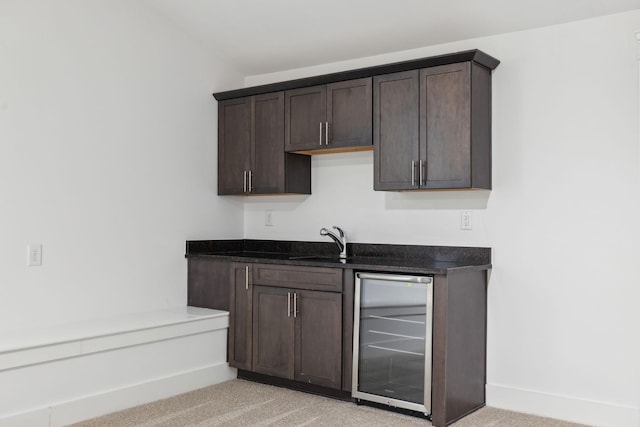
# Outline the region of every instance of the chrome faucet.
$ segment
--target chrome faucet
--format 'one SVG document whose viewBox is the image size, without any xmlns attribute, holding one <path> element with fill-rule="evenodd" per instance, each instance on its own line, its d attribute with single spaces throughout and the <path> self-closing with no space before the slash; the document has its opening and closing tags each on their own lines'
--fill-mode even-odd
<svg viewBox="0 0 640 427">
<path fill-rule="evenodd" d="M 339 258 L 343 259 L 347 259 L 347 240 L 345 234 L 342 229 L 336 226 L 332 226 L 333 229 L 337 230 L 338 234 L 326 229 L 324 227 L 320 229 L 320 235 L 330 237 L 338 246 L 340 250 Z"/>
</svg>

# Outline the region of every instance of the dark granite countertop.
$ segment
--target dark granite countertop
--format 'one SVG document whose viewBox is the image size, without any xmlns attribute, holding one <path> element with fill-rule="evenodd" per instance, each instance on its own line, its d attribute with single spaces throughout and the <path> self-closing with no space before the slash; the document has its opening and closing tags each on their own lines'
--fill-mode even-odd
<svg viewBox="0 0 640 427">
<path fill-rule="evenodd" d="M 377 271 L 422 274 L 444 274 L 463 269 L 474 269 L 485 270 L 491 268 L 491 248 L 378 244 L 352 243 L 347 244 L 347 260 L 339 260 L 337 246 L 331 242 L 314 242 L 238 239 L 236 240 L 207 240 L 186 242 L 186 258 L 208 257 L 233 262 L 267 263 L 351 269 L 362 271 Z"/>
</svg>

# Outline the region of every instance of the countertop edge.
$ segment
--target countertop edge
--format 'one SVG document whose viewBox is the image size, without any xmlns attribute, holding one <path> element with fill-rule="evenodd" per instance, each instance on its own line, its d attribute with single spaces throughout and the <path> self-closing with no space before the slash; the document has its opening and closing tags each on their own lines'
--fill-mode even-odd
<svg viewBox="0 0 640 427">
<path fill-rule="evenodd" d="M 438 274 L 442 275 L 455 272 L 481 270 L 488 270 L 492 268 L 492 264 L 463 264 L 444 267 L 440 267 L 424 265 L 394 265 L 393 260 L 380 259 L 380 263 L 373 263 L 364 261 L 350 260 L 346 263 L 342 263 L 338 261 L 333 261 L 301 259 L 286 259 L 288 258 L 277 259 L 266 257 L 247 256 L 235 254 L 215 253 L 199 253 L 197 254 L 186 254 L 184 258 L 191 259 L 212 259 L 230 262 L 291 265 L 313 267 L 337 268 L 364 271 L 378 271 L 402 273 L 433 274 Z M 441 262 L 453 264 L 452 262 Z"/>
</svg>

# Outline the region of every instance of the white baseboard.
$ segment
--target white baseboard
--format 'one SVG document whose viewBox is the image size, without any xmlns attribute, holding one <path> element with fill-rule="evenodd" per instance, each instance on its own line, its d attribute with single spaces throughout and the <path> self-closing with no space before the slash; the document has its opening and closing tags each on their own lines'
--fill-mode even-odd
<svg viewBox="0 0 640 427">
<path fill-rule="evenodd" d="M 585 400 L 567 396 L 556 395 L 493 384 L 486 384 L 486 398 L 487 406 L 579 423 L 596 426 L 617 427 L 640 427 L 640 407 L 625 406 L 602 402 Z"/>
<path fill-rule="evenodd" d="M 0 427 L 40 427 L 49 426 L 50 414 L 49 408 L 43 408 L 3 418 L 0 418 Z"/>
<path fill-rule="evenodd" d="M 224 362 L 185 372 L 167 377 L 154 379 L 148 382 L 136 384 L 121 388 L 56 404 L 46 408 L 42 408 L 0 419 L 0 427 L 58 427 L 161 399 L 233 379 L 237 374 L 236 369 L 230 367 Z"/>
</svg>

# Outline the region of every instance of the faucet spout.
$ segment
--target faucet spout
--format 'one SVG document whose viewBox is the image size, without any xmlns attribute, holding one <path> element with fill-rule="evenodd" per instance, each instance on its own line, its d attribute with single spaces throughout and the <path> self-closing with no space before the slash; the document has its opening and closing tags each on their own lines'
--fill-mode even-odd
<svg viewBox="0 0 640 427">
<path fill-rule="evenodd" d="M 335 242 L 338 247 L 340 251 L 340 255 L 339 255 L 342 260 L 347 258 L 346 252 L 347 246 L 347 240 L 344 231 L 340 228 L 336 226 L 331 227 L 339 233 L 337 234 L 323 227 L 320 230 L 320 235 L 329 237 Z"/>
</svg>

